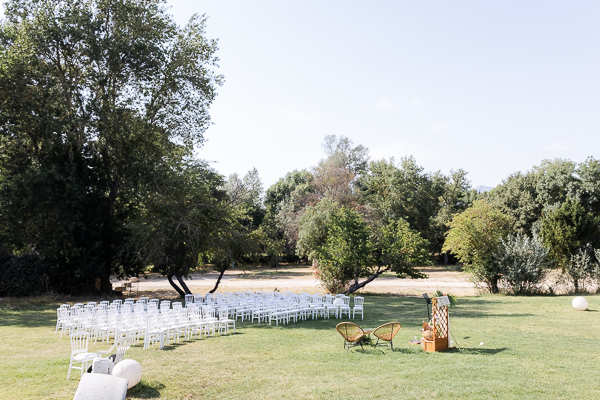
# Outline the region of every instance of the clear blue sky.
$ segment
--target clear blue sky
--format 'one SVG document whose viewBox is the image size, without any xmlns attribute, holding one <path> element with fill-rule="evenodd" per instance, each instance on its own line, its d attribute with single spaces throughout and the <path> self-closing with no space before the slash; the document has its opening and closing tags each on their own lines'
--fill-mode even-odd
<svg viewBox="0 0 600 400">
<path fill-rule="evenodd" d="M 194 13 L 208 15 L 207 36 L 219 39 L 220 71 L 226 80 L 210 112 L 214 123 L 206 133 L 207 141 L 199 156 L 215 161 L 214 167 L 224 176 L 236 172 L 242 175 L 255 166 L 266 188 L 290 171 L 314 166 L 323 155 L 321 144 L 326 134 L 343 135 L 369 148 L 372 159 L 412 155 L 427 172 L 465 168 L 473 185 L 496 186 L 512 172 L 529 170 L 544 159 L 567 158 L 580 163 L 589 156 L 600 157 L 600 1 L 396 1 L 258 0 L 252 1 L 204 0 L 168 0 L 169 11 L 181 26 Z"/>
</svg>

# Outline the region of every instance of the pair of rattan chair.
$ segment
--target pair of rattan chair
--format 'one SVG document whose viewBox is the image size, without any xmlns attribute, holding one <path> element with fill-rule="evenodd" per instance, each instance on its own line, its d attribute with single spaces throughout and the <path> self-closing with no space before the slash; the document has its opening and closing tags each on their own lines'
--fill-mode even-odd
<svg viewBox="0 0 600 400">
<path fill-rule="evenodd" d="M 363 330 L 360 326 L 350 322 L 341 322 L 336 327 L 336 329 L 344 339 L 344 348 L 349 351 L 350 346 L 361 346 L 364 350 L 363 345 L 366 340 L 362 339 L 370 333 L 378 339 L 374 345 L 375 346 L 380 345 L 379 341 L 388 342 L 393 351 L 393 339 L 400 329 L 402 325 L 398 322 L 391 322 L 383 324 L 371 331 L 371 332 Z M 388 345 L 385 343 L 381 343 L 381 345 Z"/>
</svg>

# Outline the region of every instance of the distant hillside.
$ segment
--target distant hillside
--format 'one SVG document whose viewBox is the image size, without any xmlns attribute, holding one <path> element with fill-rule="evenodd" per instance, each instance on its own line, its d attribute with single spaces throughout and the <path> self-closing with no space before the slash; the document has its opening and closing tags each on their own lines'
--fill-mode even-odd
<svg viewBox="0 0 600 400">
<path fill-rule="evenodd" d="M 474 189 L 479 193 L 491 191 L 493 188 L 494 187 L 489 187 L 480 185 L 480 186 L 475 187 Z"/>
</svg>

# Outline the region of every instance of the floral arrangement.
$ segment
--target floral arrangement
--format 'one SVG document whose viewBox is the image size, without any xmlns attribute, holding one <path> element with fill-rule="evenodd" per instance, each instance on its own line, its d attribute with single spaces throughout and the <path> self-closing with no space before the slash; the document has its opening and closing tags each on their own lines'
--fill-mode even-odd
<svg viewBox="0 0 600 400">
<path fill-rule="evenodd" d="M 442 291 L 438 290 L 430 297 L 436 297 L 447 296 L 449 300 L 450 304 L 450 307 L 454 307 L 456 306 L 458 301 L 457 300 L 456 296 L 450 293 L 443 293 Z"/>
</svg>

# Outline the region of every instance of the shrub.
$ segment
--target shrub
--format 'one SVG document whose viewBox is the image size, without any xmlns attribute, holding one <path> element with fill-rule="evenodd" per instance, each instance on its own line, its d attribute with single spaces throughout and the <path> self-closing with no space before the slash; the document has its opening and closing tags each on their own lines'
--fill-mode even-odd
<svg viewBox="0 0 600 400">
<path fill-rule="evenodd" d="M 595 252 L 590 243 L 578 249 L 578 251 L 569 258 L 569 262 L 565 266 L 564 272 L 572 279 L 575 291 L 577 293 L 581 291 L 585 291 L 586 283 L 598 282 L 600 275 L 600 270 L 592 255 Z M 598 250 L 596 250 L 596 256 L 598 256 Z"/>
<path fill-rule="evenodd" d="M 547 268 L 552 264 L 548 259 L 549 252 L 537 237 L 531 238 L 525 235 L 518 234 L 515 236 L 511 235 L 501 241 L 495 254 L 495 261 L 502 276 L 501 280 L 513 294 L 529 294 L 535 289 L 539 287 L 545 277 Z"/>
</svg>

